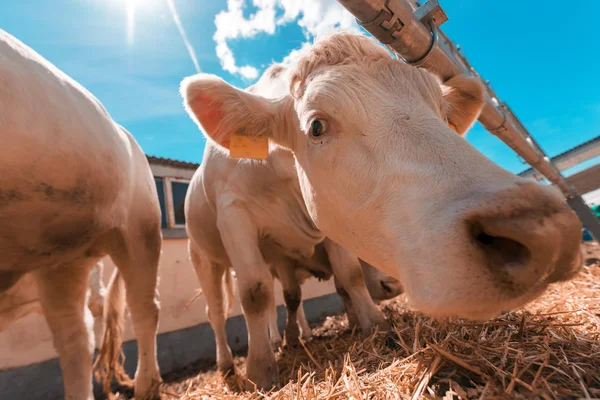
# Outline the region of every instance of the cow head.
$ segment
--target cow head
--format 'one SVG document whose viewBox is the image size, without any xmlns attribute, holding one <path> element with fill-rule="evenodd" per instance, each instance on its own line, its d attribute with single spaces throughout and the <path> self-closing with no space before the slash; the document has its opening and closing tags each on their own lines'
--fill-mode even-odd
<svg viewBox="0 0 600 400">
<path fill-rule="evenodd" d="M 463 136 L 476 120 L 483 106 L 483 90 L 478 82 L 466 76 L 458 76 L 444 83 L 428 72 L 393 59 L 380 45 L 361 35 L 338 33 L 318 41 L 297 58 L 285 74 L 280 74 L 280 95 L 264 97 L 252 90 L 241 90 L 212 75 L 201 74 L 184 79 L 181 89 L 186 109 L 208 138 L 225 150 L 229 147 L 232 134 L 263 136 L 293 152 L 304 200 L 311 217 L 323 233 L 365 261 L 400 281 L 409 301 L 419 310 L 434 316 L 456 315 L 474 319 L 485 319 L 522 305 L 539 295 L 550 283 L 572 277 L 581 267 L 580 243 L 581 223 L 558 192 L 550 187 L 523 179 L 497 166 L 466 141 Z"/>
</svg>

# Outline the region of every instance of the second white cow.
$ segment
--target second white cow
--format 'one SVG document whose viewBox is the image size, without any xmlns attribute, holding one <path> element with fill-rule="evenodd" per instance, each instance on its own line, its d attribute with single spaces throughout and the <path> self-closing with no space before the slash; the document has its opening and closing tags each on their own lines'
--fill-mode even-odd
<svg viewBox="0 0 600 400">
<path fill-rule="evenodd" d="M 287 258 L 272 265 L 271 270 L 282 284 L 285 305 L 286 307 L 285 342 L 290 345 L 297 344 L 299 335 L 306 341 L 312 337 L 312 333 L 304 312 L 301 287 L 307 279 L 315 277 L 310 271 L 298 265 L 295 260 Z M 361 265 L 364 282 L 372 300 L 376 302 L 393 298 L 402 293 L 402 286 L 400 282 L 359 259 Z M 351 300 L 337 278 L 334 276 L 335 289 L 342 298 L 347 315 L 350 328 L 355 327 L 359 328 L 359 322 Z M 278 348 L 283 341 L 277 325 L 277 312 L 275 304 L 273 306 L 269 329 L 270 338 L 274 348 Z M 329 271 L 319 271 L 318 280 L 329 280 L 333 272 L 329 263 Z M 362 285 L 362 281 L 356 284 Z"/>
<path fill-rule="evenodd" d="M 334 274 L 338 290 L 343 296 L 346 307 L 350 312 L 356 310 L 356 318 L 351 318 L 354 324 L 357 319 L 361 329 L 368 330 L 373 323 L 386 324 L 383 315 L 375 305 L 363 278 L 363 269 L 357 258 L 343 251 L 336 251 L 337 245 L 329 241 L 330 250 L 325 249 L 326 237 L 312 222 L 303 203 L 298 179 L 295 174 L 293 155 L 283 148 L 273 148 L 268 160 L 256 162 L 230 159 L 210 143 L 206 147 L 203 163 L 192 178 L 185 200 L 186 229 L 188 233 L 190 255 L 206 299 L 208 316 L 216 336 L 217 352 L 217 363 L 220 369 L 227 370 L 233 366 L 233 358 L 226 339 L 225 325 L 227 313 L 225 302 L 231 306 L 231 299 L 223 296 L 223 287 L 228 288 L 229 270 L 237 253 L 258 250 L 268 265 L 258 272 L 277 277 L 282 284 L 288 317 L 286 336 L 287 342 L 294 341 L 298 328 L 297 321 L 304 328 L 302 333 L 306 338 L 309 332 L 302 309 L 297 316 L 301 299 L 300 286 L 308 276 L 316 276 L 326 280 Z M 216 210 L 224 201 L 242 205 L 252 219 L 236 227 L 223 227 L 218 219 Z M 275 64 L 250 91 L 263 91 L 272 88 L 286 91 L 284 67 Z M 272 296 L 265 298 L 269 311 L 260 322 L 268 332 L 268 336 L 275 346 L 280 339 L 274 316 L 275 304 Z M 277 376 L 276 370 L 263 382 L 261 377 L 254 375 L 253 363 L 249 363 L 248 376 L 254 382 L 268 387 Z M 239 236 L 240 244 L 228 244 L 231 229 L 257 229 L 252 235 Z M 400 293 L 396 279 L 384 279 L 390 291 L 389 298 Z M 238 283 L 242 288 L 242 305 L 244 302 L 244 288 L 247 278 L 234 267 Z M 371 285 L 374 297 L 383 298 L 381 281 Z M 273 284 L 272 278 L 264 283 L 272 294 Z M 371 271 L 368 278 L 379 279 L 383 273 L 375 274 Z M 262 303 L 263 294 L 259 290 L 256 301 Z"/>
</svg>

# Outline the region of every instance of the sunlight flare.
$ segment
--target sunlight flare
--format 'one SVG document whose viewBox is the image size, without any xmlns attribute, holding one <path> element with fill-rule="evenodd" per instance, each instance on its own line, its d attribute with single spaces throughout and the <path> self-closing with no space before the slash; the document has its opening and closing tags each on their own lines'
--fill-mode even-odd
<svg viewBox="0 0 600 400">
<path fill-rule="evenodd" d="M 125 0 L 126 6 L 127 28 L 127 43 L 129 46 L 133 45 L 134 39 L 135 17 L 135 11 L 137 0 Z"/>
</svg>

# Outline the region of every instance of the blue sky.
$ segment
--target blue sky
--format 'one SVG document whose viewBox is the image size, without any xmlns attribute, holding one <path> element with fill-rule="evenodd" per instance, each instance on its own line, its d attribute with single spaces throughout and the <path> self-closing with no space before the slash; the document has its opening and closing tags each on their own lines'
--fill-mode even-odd
<svg viewBox="0 0 600 400">
<path fill-rule="evenodd" d="M 168 0 L 4 0 L 0 17 L 0 28 L 15 36 L 90 90 L 105 106 L 114 119 L 133 134 L 147 154 L 201 163 L 204 143 L 202 135 L 184 111 L 178 89 L 182 77 L 196 73 L 196 69 L 168 6 Z M 592 0 L 579 1 L 577 6 L 568 6 L 564 1 L 548 0 L 517 1 L 439 0 L 450 19 L 441 28 L 455 43 L 460 44 L 471 63 L 485 79 L 489 80 L 501 99 L 507 102 L 547 153 L 553 156 L 600 134 L 600 49 L 590 16 L 600 15 L 600 2 Z M 317 34 L 333 26 L 356 29 L 353 18 L 333 0 L 228 0 L 182 0 L 172 0 L 201 72 L 217 74 L 238 87 L 249 86 L 272 61 L 279 61 Z M 519 172 L 527 168 L 505 144 L 486 131 L 477 123 L 466 139 L 494 161 L 512 172 Z M 596 158 L 585 165 L 600 162 Z"/>
</svg>

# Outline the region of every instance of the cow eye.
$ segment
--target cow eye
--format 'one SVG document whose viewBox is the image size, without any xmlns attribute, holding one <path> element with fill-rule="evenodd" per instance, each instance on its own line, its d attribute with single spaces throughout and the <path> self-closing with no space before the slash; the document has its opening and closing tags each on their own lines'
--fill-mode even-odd
<svg viewBox="0 0 600 400">
<path fill-rule="evenodd" d="M 319 137 L 323 135 L 326 129 L 326 123 L 324 120 L 320 119 L 315 119 L 311 122 L 310 129 L 310 133 L 312 137 Z"/>
</svg>

